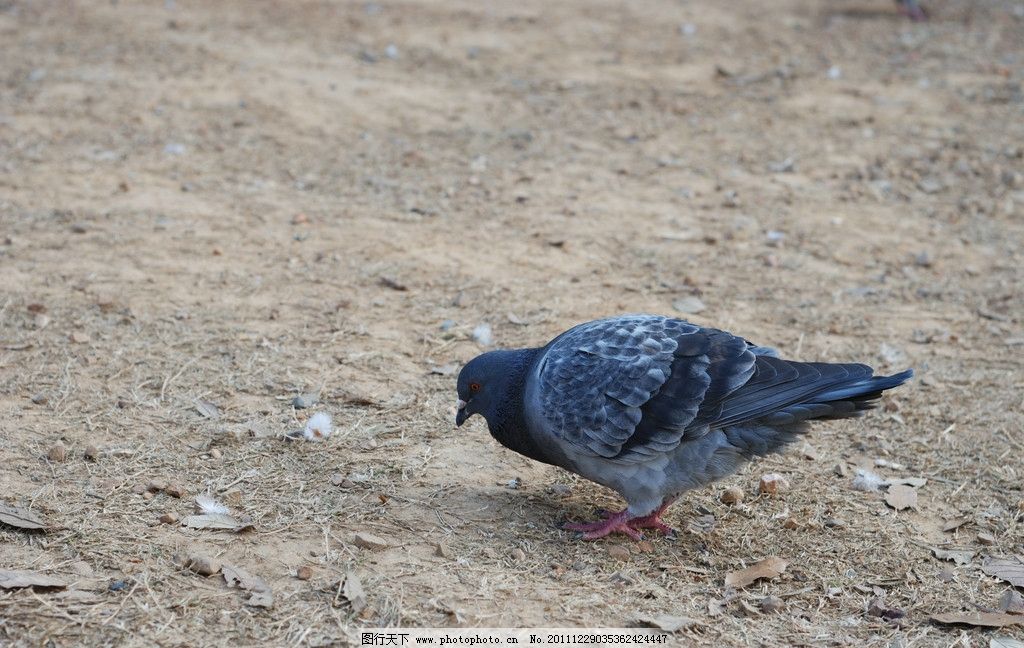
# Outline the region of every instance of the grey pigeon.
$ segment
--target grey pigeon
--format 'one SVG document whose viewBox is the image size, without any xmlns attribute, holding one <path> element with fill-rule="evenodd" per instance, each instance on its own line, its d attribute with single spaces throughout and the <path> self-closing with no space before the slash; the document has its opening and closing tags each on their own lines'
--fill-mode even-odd
<svg viewBox="0 0 1024 648">
<path fill-rule="evenodd" d="M 503 445 L 534 460 L 555 465 L 619 492 L 629 506 L 594 523 L 564 525 L 589 541 L 617 531 L 640 539 L 639 529 L 651 528 L 670 535 L 673 531 L 659 517 L 680 494 L 729 475 L 746 461 L 778 450 L 804 433 L 810 420 L 852 417 L 871 407 L 884 391 L 902 384 L 914 374 L 911 369 L 892 376 L 873 376 L 873 369 L 863 364 L 804 363 L 780 359 L 776 352 L 729 333 L 670 318 L 650 315 L 628 315 L 583 323 L 563 333 L 541 348 L 490 351 L 466 363 L 458 378 L 458 427 L 474 414 L 483 415 L 493 437 Z"/>
</svg>

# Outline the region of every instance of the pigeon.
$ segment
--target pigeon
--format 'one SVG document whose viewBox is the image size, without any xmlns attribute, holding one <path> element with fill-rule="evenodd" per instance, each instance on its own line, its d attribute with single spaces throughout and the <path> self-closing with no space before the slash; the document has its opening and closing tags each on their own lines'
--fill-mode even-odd
<svg viewBox="0 0 1024 648">
<path fill-rule="evenodd" d="M 489 351 L 465 364 L 458 377 L 456 427 L 476 413 L 485 419 L 492 436 L 504 446 L 534 460 L 560 467 L 618 492 L 628 506 L 595 522 L 562 525 L 589 541 L 619 532 L 640 540 L 644 529 L 675 535 L 660 516 L 684 492 L 730 475 L 747 461 L 782 449 L 805 432 L 809 421 L 857 416 L 873 406 L 884 391 L 901 385 L 914 375 L 912 369 L 890 376 L 877 376 L 865 364 L 800 362 L 782 359 L 774 349 L 757 345 L 731 333 L 657 315 L 626 315 L 587 322 L 565 331 L 543 347 Z"/>
</svg>

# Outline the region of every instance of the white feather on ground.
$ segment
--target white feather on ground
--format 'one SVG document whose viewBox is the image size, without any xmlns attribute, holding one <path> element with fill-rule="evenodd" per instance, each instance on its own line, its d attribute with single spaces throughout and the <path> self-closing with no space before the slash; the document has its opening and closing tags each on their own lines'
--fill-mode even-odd
<svg viewBox="0 0 1024 648">
<path fill-rule="evenodd" d="M 324 412 L 318 412 L 309 418 L 306 423 L 303 433 L 303 437 L 309 441 L 322 441 L 327 439 L 332 433 L 332 423 L 330 415 Z"/>
<path fill-rule="evenodd" d="M 229 508 L 209 495 L 198 495 L 195 499 L 196 506 L 201 514 L 229 514 Z"/>
</svg>

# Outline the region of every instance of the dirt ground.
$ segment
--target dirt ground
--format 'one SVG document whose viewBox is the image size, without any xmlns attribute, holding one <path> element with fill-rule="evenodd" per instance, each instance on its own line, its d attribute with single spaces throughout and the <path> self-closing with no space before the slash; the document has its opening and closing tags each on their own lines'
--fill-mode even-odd
<svg viewBox="0 0 1024 648">
<path fill-rule="evenodd" d="M 50 527 L 43 533 L 0 524 L 0 570 L 30 570 L 61 579 L 68 587 L 0 589 L 0 644 L 15 646 L 307 646 L 345 644 L 361 626 L 633 626 L 644 616 L 669 614 L 693 620 L 678 636 L 702 645 L 987 646 L 994 636 L 1024 637 L 1024 626 L 988 630 L 935 623 L 932 614 L 995 609 L 1013 587 L 982 569 L 987 558 L 1024 556 L 1024 401 L 1024 5 L 1015 0 L 931 0 L 929 22 L 911 23 L 888 0 L 404 2 L 0 1 L 0 505 L 29 508 Z M 619 504 L 613 493 L 500 448 L 479 421 L 454 429 L 455 370 L 483 349 L 471 333 L 487 322 L 498 346 L 536 346 L 574 323 L 625 311 L 673 314 L 733 331 L 797 359 L 866 361 L 887 372 L 913 366 L 918 376 L 865 419 L 816 425 L 807 442 L 679 502 L 667 516 L 679 539 L 578 541 L 556 525 Z M 203 555 L 261 576 L 274 592 L 271 609 L 250 604 L 249 593 L 182 566 Z M 891 478 L 924 478 L 915 508 L 896 511 L 877 493 L 852 488 L 857 466 Z M 253 528 L 237 533 L 182 526 L 204 492 L 223 501 Z M 724 586 L 726 574 L 773 555 L 790 562 L 783 575 L 738 590 Z M 285 440 L 316 410 L 332 414 L 336 433 L 324 443 Z M 784 474 L 791 487 L 775 497 L 757 496 L 759 478 L 770 471 Z M 745 489 L 746 501 L 730 507 L 718 499 L 728 485 Z M 154 480 L 183 487 L 183 496 L 141 491 Z M 366 549 L 355 534 L 377 535 L 387 546 Z M 303 394 L 320 396 L 311 410 L 292 407 Z M 761 607 L 768 595 L 783 599 L 777 613 Z M 355 578 L 366 592 L 364 610 L 350 587 Z"/>
</svg>

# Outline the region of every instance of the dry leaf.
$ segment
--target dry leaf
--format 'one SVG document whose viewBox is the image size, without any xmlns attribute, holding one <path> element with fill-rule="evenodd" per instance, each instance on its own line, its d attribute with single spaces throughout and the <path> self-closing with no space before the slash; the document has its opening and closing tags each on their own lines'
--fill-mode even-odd
<svg viewBox="0 0 1024 648">
<path fill-rule="evenodd" d="M 987 558 L 982 566 L 982 570 L 987 574 L 1001 579 L 1017 587 L 1024 587 L 1024 562 L 1017 558 Z"/>
<path fill-rule="evenodd" d="M 959 517 L 946 522 L 943 527 L 943 532 L 948 532 L 953 531 L 971 522 L 971 518 L 965 517 Z"/>
<path fill-rule="evenodd" d="M 33 571 L 12 571 L 0 570 L 0 588 L 9 589 L 32 587 L 47 588 L 63 588 L 67 585 L 63 580 Z"/>
<path fill-rule="evenodd" d="M 970 563 L 976 553 L 971 550 L 948 550 L 937 548 L 932 548 L 933 555 L 941 560 L 953 561 L 956 565 L 965 565 Z"/>
<path fill-rule="evenodd" d="M 1024 615 L 1024 596 L 1012 589 L 1008 589 L 1001 597 L 999 603 L 999 610 L 1010 613 Z"/>
<path fill-rule="evenodd" d="M 214 403 L 204 400 L 197 400 L 195 407 L 196 411 L 205 418 L 214 419 L 218 418 L 220 414 L 220 410 Z"/>
<path fill-rule="evenodd" d="M 673 633 L 687 628 L 697 623 L 692 618 L 662 614 L 657 615 L 640 617 L 638 623 L 645 626 L 659 629 L 669 633 Z"/>
<path fill-rule="evenodd" d="M 1008 637 L 993 637 L 990 641 L 989 648 L 1024 648 L 1024 642 Z"/>
<path fill-rule="evenodd" d="M 776 557 L 770 557 L 755 564 L 745 569 L 729 573 L 725 579 L 725 585 L 729 587 L 737 587 L 742 588 L 754 582 L 759 579 L 765 578 L 769 579 L 774 578 L 783 573 L 788 565 L 786 560 Z"/>
<path fill-rule="evenodd" d="M 269 585 L 262 579 L 234 565 L 224 564 L 220 569 L 227 586 L 246 590 L 251 594 L 250 598 L 246 603 L 251 606 L 269 608 L 273 606 L 273 594 Z"/>
<path fill-rule="evenodd" d="M 900 484 L 892 484 L 889 488 L 886 494 L 885 499 L 886 504 L 896 510 L 903 510 L 909 508 L 916 508 L 917 504 L 917 491 L 912 487 Z"/>
<path fill-rule="evenodd" d="M 981 612 L 955 612 L 937 615 L 933 615 L 931 619 L 944 624 L 962 624 L 983 627 L 1003 627 L 1018 624 L 1024 624 L 1024 616 L 1001 613 Z"/>
<path fill-rule="evenodd" d="M 8 506 L 0 503 L 0 522 L 17 528 L 31 530 L 46 530 L 46 524 L 37 516 L 27 509 Z"/>
<path fill-rule="evenodd" d="M 235 532 L 239 532 L 251 529 L 253 526 L 251 522 L 242 522 L 230 515 L 222 514 L 200 514 L 185 517 L 182 521 L 182 525 L 188 527 L 198 529 L 227 530 Z"/>
<path fill-rule="evenodd" d="M 927 479 L 919 477 L 906 477 L 904 478 L 895 478 L 886 480 L 889 485 L 898 485 L 911 486 L 917 488 L 922 487 L 927 484 Z"/>
<path fill-rule="evenodd" d="M 357 614 L 366 608 L 367 602 L 367 598 L 360 581 L 355 572 L 351 570 L 347 572 L 344 580 L 340 587 L 342 596 L 348 601 L 354 613 Z"/>
</svg>

